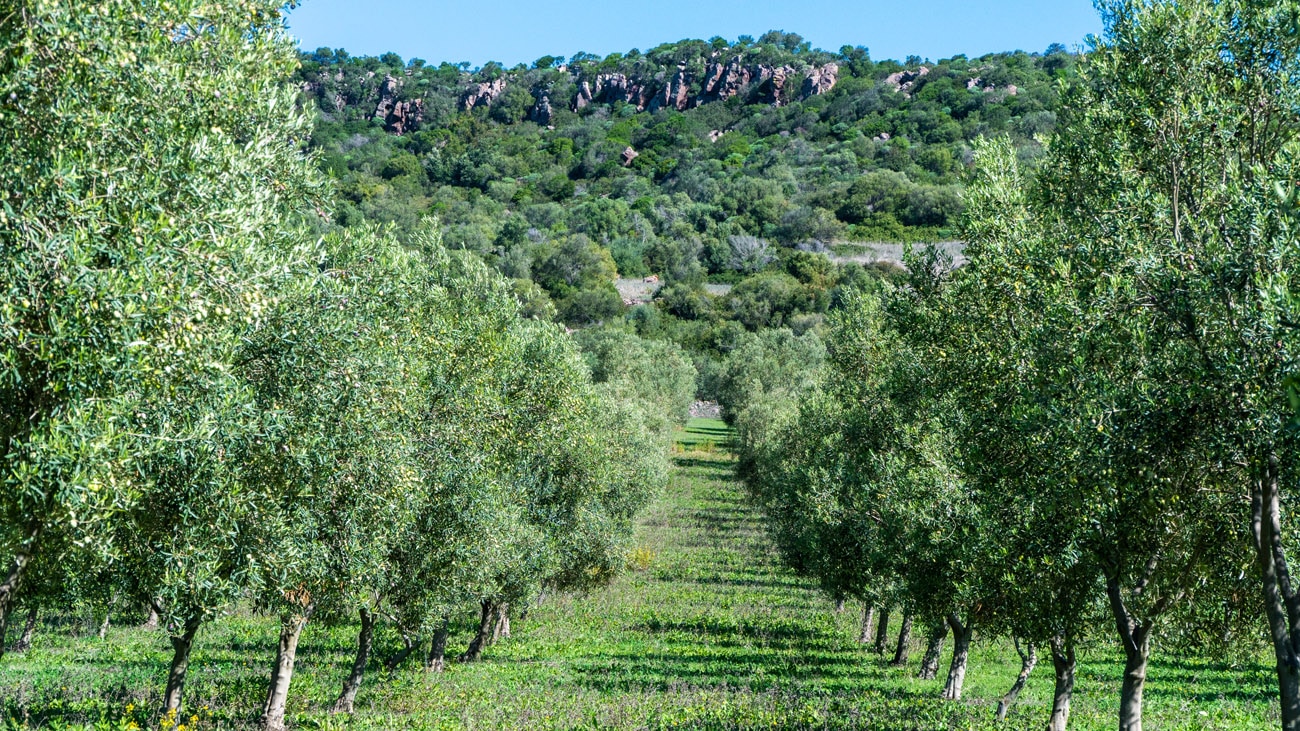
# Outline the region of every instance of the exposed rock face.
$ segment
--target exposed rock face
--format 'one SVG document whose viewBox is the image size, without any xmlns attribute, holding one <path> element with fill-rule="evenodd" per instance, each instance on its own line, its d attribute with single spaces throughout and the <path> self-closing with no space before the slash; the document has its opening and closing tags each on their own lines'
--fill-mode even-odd
<svg viewBox="0 0 1300 731">
<path fill-rule="evenodd" d="M 399 136 L 419 125 L 423 120 L 423 100 L 399 101 L 397 97 L 401 83 L 394 77 L 390 75 L 385 77 L 380 89 L 380 98 L 372 117 L 383 120 L 388 131 Z M 336 106 L 342 101 L 340 96 L 336 101 Z"/>
<path fill-rule="evenodd" d="M 829 63 L 822 67 L 813 69 L 809 76 L 805 78 L 802 90 L 803 98 L 826 93 L 832 90 L 836 84 L 839 70 L 838 65 L 834 63 Z"/>
<path fill-rule="evenodd" d="M 764 101 L 778 107 L 783 105 L 788 99 L 789 94 L 786 89 L 788 80 L 797 71 L 789 66 L 774 67 L 768 66 L 758 66 L 755 81 L 762 95 Z"/>
<path fill-rule="evenodd" d="M 893 86 L 895 90 L 908 95 L 914 87 L 916 81 L 923 77 L 928 75 L 930 71 L 929 67 L 922 66 L 916 72 L 908 71 L 903 71 L 892 74 L 885 79 L 885 83 Z"/>
<path fill-rule="evenodd" d="M 591 95 L 592 101 L 599 101 L 609 103 L 620 101 L 633 105 L 640 111 L 646 109 L 654 94 L 638 80 L 632 79 L 623 74 L 616 73 L 612 74 L 601 74 L 596 77 L 594 89 Z"/>
<path fill-rule="evenodd" d="M 739 95 L 750 83 L 754 77 L 750 69 L 743 65 L 740 58 L 736 57 L 724 64 L 717 62 L 710 63 L 707 68 L 702 92 L 697 103 L 704 103 L 723 100 Z"/>
<path fill-rule="evenodd" d="M 529 115 L 530 120 L 540 125 L 545 126 L 550 125 L 553 115 L 553 109 L 548 96 L 543 94 L 531 111 Z"/>
<path fill-rule="evenodd" d="M 797 88 L 802 98 L 825 93 L 834 88 L 839 70 L 836 63 L 814 68 L 800 81 L 796 81 L 800 71 L 790 66 L 744 65 L 739 56 L 725 62 L 714 59 L 706 66 L 704 76 L 698 80 L 700 92 L 692 96 L 691 87 L 695 80 L 682 65 L 667 81 L 648 81 L 618 73 L 600 74 L 591 79 L 580 80 L 573 104 L 574 111 L 585 108 L 594 103 L 611 103 L 619 101 L 634 105 L 639 111 L 669 108 L 682 111 L 715 101 L 721 101 L 753 92 L 761 101 L 779 106 L 791 101 Z"/>
<path fill-rule="evenodd" d="M 649 108 L 653 110 L 661 108 L 672 108 L 682 112 L 690 107 L 689 80 L 684 67 L 679 67 L 678 71 L 651 102 Z"/>
<path fill-rule="evenodd" d="M 635 151 L 632 147 L 626 147 L 621 156 L 623 166 L 625 167 L 630 166 L 635 159 L 639 157 L 639 153 Z"/>
<path fill-rule="evenodd" d="M 388 131 L 400 136 L 423 123 L 423 100 L 416 100 L 399 102 L 394 105 L 394 110 L 385 120 Z"/>
<path fill-rule="evenodd" d="M 492 81 L 476 84 L 467 89 L 461 99 L 461 107 L 463 111 L 470 111 L 477 107 L 489 105 L 497 99 L 505 90 L 507 83 L 505 76 Z"/>
</svg>

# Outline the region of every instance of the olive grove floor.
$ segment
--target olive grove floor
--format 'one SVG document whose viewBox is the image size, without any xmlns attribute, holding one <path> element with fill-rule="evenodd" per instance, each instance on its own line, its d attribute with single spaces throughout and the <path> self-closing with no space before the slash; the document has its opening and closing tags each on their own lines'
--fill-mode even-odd
<svg viewBox="0 0 1300 731">
<path fill-rule="evenodd" d="M 1049 662 L 1041 664 L 1005 725 L 991 722 L 997 699 L 1018 673 L 1019 661 L 1007 642 L 975 640 L 965 702 L 938 701 L 941 682 L 914 680 L 918 649 L 909 668 L 895 668 L 856 641 L 860 606 L 839 613 L 816 588 L 781 568 L 735 478 L 722 422 L 696 420 L 678 437 L 675 472 L 667 489 L 640 521 L 632 570 L 609 588 L 589 595 L 551 598 L 513 626 L 513 636 L 489 648 L 482 663 L 451 664 L 446 674 L 428 675 L 412 662 L 392 674 L 382 670 L 382 658 L 398 649 L 396 634 L 382 632 L 353 717 L 331 717 L 327 711 L 350 664 L 355 628 L 310 626 L 304 635 L 291 694 L 290 723 L 303 729 L 569 729 L 573 728 L 806 729 L 1036 729 L 1044 726 L 1052 685 Z M 72 616 L 41 626 L 32 651 L 0 659 L 0 707 L 5 728 L 158 728 L 156 711 L 169 657 L 166 639 L 159 631 L 114 627 L 99 641 L 92 619 Z M 1257 729 L 1277 726 L 1274 694 L 1265 665 L 1230 667 L 1211 658 L 1167 658 L 1156 651 L 1147 692 L 1147 729 Z M 272 620 L 239 611 L 204 630 L 193 658 L 185 712 L 178 722 L 187 729 L 252 728 L 262 699 L 277 632 Z M 1113 729 L 1121 666 L 1104 645 L 1083 654 L 1071 728 Z M 462 648 L 470 635 L 466 621 L 453 637 L 451 648 Z"/>
</svg>

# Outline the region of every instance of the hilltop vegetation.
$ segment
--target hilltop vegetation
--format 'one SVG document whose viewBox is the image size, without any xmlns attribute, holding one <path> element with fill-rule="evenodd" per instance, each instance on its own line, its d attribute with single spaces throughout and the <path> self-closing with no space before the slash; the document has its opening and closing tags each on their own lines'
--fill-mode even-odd
<svg viewBox="0 0 1300 731">
<path fill-rule="evenodd" d="M 845 242 L 953 239 L 960 215 L 962 179 L 972 160 L 972 142 L 983 135 L 1008 135 L 1027 165 L 1042 155 L 1039 138 L 1054 129 L 1058 81 L 1069 76 L 1076 59 L 1063 48 L 941 60 L 874 61 L 865 48 L 846 47 L 835 53 L 813 49 L 796 34 L 773 31 L 757 39 L 686 41 L 600 58 L 581 53 L 567 59 L 550 56 L 510 69 L 492 63 L 475 70 L 395 56 L 352 57 L 340 49 L 302 53 L 299 81 L 319 112 L 312 142 L 341 194 L 333 219 L 340 225 L 381 222 L 411 231 L 426 214 L 439 217 L 449 246 L 475 252 L 514 281 L 530 312 L 578 326 L 623 319 L 624 305 L 613 286 L 614 277 L 659 276 L 665 285 L 656 311 L 630 315 L 639 333 L 672 338 L 697 354 L 716 356 L 732 348 L 742 329 L 788 326 L 813 329 L 836 298 L 829 293 L 842 283 L 862 280 L 863 272 L 829 266 L 799 253 L 827 252 Z M 727 297 L 710 296 L 701 286 L 705 281 L 740 285 Z"/>
</svg>

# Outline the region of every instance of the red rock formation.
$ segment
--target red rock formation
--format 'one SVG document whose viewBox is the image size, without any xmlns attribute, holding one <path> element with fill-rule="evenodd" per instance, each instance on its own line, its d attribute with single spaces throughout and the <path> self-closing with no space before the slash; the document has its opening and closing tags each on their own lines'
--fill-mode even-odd
<svg viewBox="0 0 1300 731">
<path fill-rule="evenodd" d="M 470 111 L 477 107 L 489 105 L 494 101 L 505 91 L 507 84 L 506 78 L 502 77 L 493 81 L 476 84 L 467 89 L 461 100 L 461 107 L 463 111 Z"/>
<path fill-rule="evenodd" d="M 829 63 L 824 66 L 813 69 L 803 82 L 802 97 L 805 98 L 826 93 L 832 90 L 837 82 L 839 67 L 834 63 Z"/>
<path fill-rule="evenodd" d="M 390 75 L 385 77 L 380 89 L 380 98 L 371 119 L 383 119 L 387 131 L 400 136 L 423 122 L 423 100 L 398 101 L 397 97 L 401 84 L 397 79 Z M 341 97 L 336 97 L 336 107 L 342 103 Z"/>
</svg>

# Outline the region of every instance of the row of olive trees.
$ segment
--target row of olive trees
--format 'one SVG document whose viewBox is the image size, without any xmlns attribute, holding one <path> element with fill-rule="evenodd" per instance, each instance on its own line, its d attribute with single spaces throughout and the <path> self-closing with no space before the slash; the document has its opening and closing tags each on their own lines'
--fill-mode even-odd
<svg viewBox="0 0 1300 731">
<path fill-rule="evenodd" d="M 1065 729 L 1074 681 L 1075 647 L 1091 635 L 1109 635 L 1124 652 L 1119 724 L 1121 731 L 1141 729 L 1143 690 L 1152 643 L 1268 638 L 1276 658 L 1283 729 L 1300 729 L 1300 602 L 1289 577 L 1285 488 L 1300 474 L 1288 389 L 1299 351 L 1294 276 L 1300 261 L 1296 172 L 1300 55 L 1295 3 L 1118 0 L 1101 4 L 1107 32 L 1082 63 L 1039 173 L 1024 177 L 1007 142 L 988 142 L 979 152 L 967 202 L 967 264 L 955 271 L 934 253 L 913 258 L 907 284 L 862 294 L 835 318 L 820 379 L 755 420 L 746 414 L 766 399 L 749 398 L 734 418 L 746 430 L 744 463 L 752 490 L 768 511 L 770 531 L 790 563 L 820 580 L 831 593 L 903 609 L 956 641 L 944 697 L 959 698 L 973 628 L 1050 648 L 1057 681 L 1050 728 Z"/>
<path fill-rule="evenodd" d="M 656 353 L 653 368 L 633 358 L 595 357 L 599 378 L 563 329 L 523 317 L 509 282 L 469 255 L 449 254 L 430 231 L 401 243 L 389 232 L 362 230 L 315 237 L 308 223 L 327 193 L 301 148 L 310 123 L 282 83 L 296 62 L 277 1 L 144 3 L 114 0 L 89 9 L 70 2 L 22 3 L 0 21 L 0 145 L 0 512 L 0 637 L 15 608 L 120 598 L 151 608 L 170 638 L 173 651 L 163 712 L 178 712 L 194 640 L 203 625 L 241 601 L 281 619 L 262 727 L 282 729 L 299 637 L 308 623 L 360 619 L 357 656 L 334 710 L 350 711 L 369 659 L 377 618 L 388 617 L 409 641 L 429 640 L 428 665 L 441 668 L 451 616 L 472 606 L 482 620 L 467 660 L 509 627 L 509 610 L 543 593 L 604 583 L 623 566 L 633 515 L 665 473 L 667 432 L 686 410 L 681 393 L 693 387 L 690 365 L 677 349 Z"/>
</svg>

